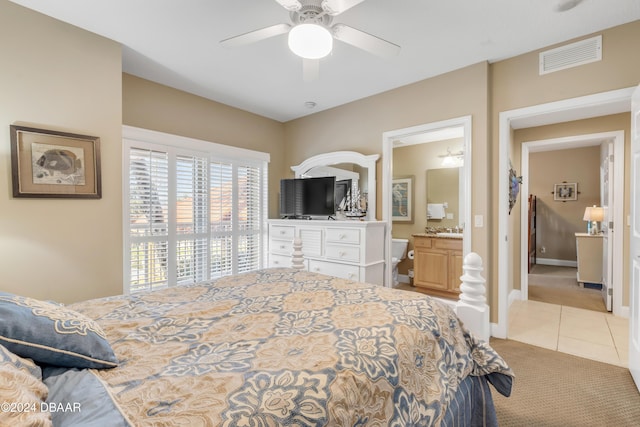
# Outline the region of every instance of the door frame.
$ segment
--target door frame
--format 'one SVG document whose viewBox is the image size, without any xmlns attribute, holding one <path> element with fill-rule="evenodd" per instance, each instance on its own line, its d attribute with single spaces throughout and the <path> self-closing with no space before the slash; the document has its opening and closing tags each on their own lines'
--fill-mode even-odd
<svg viewBox="0 0 640 427">
<path fill-rule="evenodd" d="M 613 314 L 624 317 L 628 317 L 628 307 L 622 307 L 622 289 L 624 241 L 623 234 L 615 232 L 624 229 L 624 139 L 624 130 L 581 135 L 526 142 L 522 144 L 521 159 L 521 169 L 523 180 L 521 191 L 523 203 L 529 192 L 529 157 L 532 152 L 537 152 L 577 148 L 591 146 L 599 146 L 603 143 L 613 141 L 614 145 L 614 172 L 613 176 L 614 192 L 613 196 L 614 204 L 612 209 L 614 226 L 613 237 L 613 252 L 608 258 L 610 271 L 612 272 L 613 296 Z M 520 219 L 521 249 L 521 259 L 520 300 L 528 300 L 528 273 L 527 269 L 528 253 L 528 224 L 527 210 L 522 207 Z"/>
<path fill-rule="evenodd" d="M 394 141 L 405 138 L 411 138 L 421 134 L 461 127 L 464 133 L 463 138 L 463 149 L 464 175 L 463 185 L 466 208 L 464 214 L 463 243 L 463 253 L 465 257 L 471 250 L 471 243 L 472 179 L 472 116 L 468 115 L 389 131 L 383 132 L 382 137 L 383 154 L 382 159 L 382 220 L 386 222 L 385 253 L 386 264 L 385 275 L 385 284 L 388 288 L 393 286 L 391 263 L 392 217 L 392 204 L 391 187 L 393 175 L 393 153 Z"/>
<path fill-rule="evenodd" d="M 510 238 L 508 217 L 509 213 L 509 169 L 510 147 L 512 143 L 512 130 L 516 129 L 550 124 L 602 116 L 631 111 L 631 96 L 635 87 L 621 89 L 573 98 L 500 112 L 498 127 L 498 232 L 497 237 L 498 259 L 505 262 L 498 262 L 498 323 L 492 323 L 492 336 L 500 338 L 506 338 L 508 329 L 508 310 L 511 290 L 509 286 L 509 264 L 512 256 L 509 251 Z"/>
</svg>

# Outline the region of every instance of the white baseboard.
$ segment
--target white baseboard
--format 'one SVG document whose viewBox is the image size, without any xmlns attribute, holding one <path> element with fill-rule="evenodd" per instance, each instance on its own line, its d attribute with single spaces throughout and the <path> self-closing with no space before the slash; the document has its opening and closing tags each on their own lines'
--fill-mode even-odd
<svg viewBox="0 0 640 427">
<path fill-rule="evenodd" d="M 522 294 L 520 290 L 513 289 L 509 294 L 508 299 L 508 307 L 510 307 L 514 301 L 519 300 L 522 298 Z"/>
<path fill-rule="evenodd" d="M 630 307 L 628 306 L 622 306 L 621 308 L 620 306 L 620 310 L 618 313 L 614 313 L 615 316 L 623 317 L 628 319 L 630 315 Z"/>
<path fill-rule="evenodd" d="M 557 266 L 572 267 L 577 267 L 577 261 L 567 260 L 552 259 L 544 258 L 536 258 L 536 264 L 545 265 Z"/>
<path fill-rule="evenodd" d="M 408 275 L 402 274 L 398 274 L 398 281 L 399 283 L 403 283 L 410 284 L 410 279 Z"/>
</svg>

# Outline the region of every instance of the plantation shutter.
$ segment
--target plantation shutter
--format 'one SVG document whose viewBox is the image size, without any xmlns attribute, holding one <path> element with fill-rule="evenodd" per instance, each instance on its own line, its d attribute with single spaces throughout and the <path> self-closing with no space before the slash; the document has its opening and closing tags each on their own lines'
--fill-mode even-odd
<svg viewBox="0 0 640 427">
<path fill-rule="evenodd" d="M 178 155 L 176 161 L 176 267 L 177 283 L 180 284 L 201 282 L 208 279 L 208 219 L 208 196 L 207 159 L 202 157 L 184 156 Z"/>
<path fill-rule="evenodd" d="M 232 264 L 233 248 L 232 244 L 233 218 L 233 168 L 231 164 L 218 162 L 211 162 L 209 166 L 210 168 L 210 182 L 211 196 L 210 200 L 211 212 L 210 216 L 211 226 L 211 278 L 224 276 L 232 274 Z"/>
<path fill-rule="evenodd" d="M 256 167 L 242 166 L 238 168 L 238 229 L 238 272 L 250 271 L 259 268 L 260 258 L 261 204 L 261 178 L 260 169 Z"/>
<path fill-rule="evenodd" d="M 167 286 L 168 282 L 167 262 L 168 252 L 168 153 L 134 148 L 130 150 L 129 193 L 130 266 L 130 288 L 132 292 Z"/>
<path fill-rule="evenodd" d="M 266 187 L 267 165 L 264 153 L 259 153 L 262 159 L 227 156 L 234 148 L 210 143 L 197 145 L 198 150 L 178 144 L 157 144 L 125 138 L 125 176 L 124 203 L 128 225 L 125 229 L 125 291 L 132 292 L 199 282 L 236 273 L 262 268 L 263 238 L 266 221 Z M 226 147 L 225 157 L 217 154 L 219 150 L 203 151 L 214 147 Z M 237 149 L 244 155 L 248 150 Z"/>
</svg>

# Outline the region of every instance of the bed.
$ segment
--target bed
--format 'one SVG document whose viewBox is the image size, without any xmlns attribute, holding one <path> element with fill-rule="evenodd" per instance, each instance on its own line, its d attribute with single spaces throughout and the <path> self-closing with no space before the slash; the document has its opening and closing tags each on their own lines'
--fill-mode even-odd
<svg viewBox="0 0 640 427">
<path fill-rule="evenodd" d="M 0 318 L 17 320 L 18 325 L 0 327 L 1 382 L 0 401 L 22 403 L 23 411 L 0 411 L 0 425 L 14 415 L 23 421 L 34 415 L 42 425 L 85 426 L 175 425 L 180 426 L 446 426 L 497 425 L 489 385 L 509 396 L 513 374 L 503 359 L 485 342 L 471 336 L 449 306 L 427 296 L 294 269 L 268 269 L 222 278 L 209 283 L 185 286 L 132 295 L 96 299 L 66 306 L 0 293 Z M 31 378 L 26 387 L 24 377 Z"/>
</svg>

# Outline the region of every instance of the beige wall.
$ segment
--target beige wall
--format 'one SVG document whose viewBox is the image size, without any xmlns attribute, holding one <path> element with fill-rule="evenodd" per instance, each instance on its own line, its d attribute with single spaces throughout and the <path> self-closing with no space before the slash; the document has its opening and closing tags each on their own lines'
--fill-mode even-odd
<svg viewBox="0 0 640 427">
<path fill-rule="evenodd" d="M 546 259 L 566 261 L 576 261 L 577 257 L 576 253 L 575 232 L 586 232 L 586 224 L 583 220 L 585 207 L 595 205 L 600 206 L 600 146 L 531 153 L 529 157 L 529 187 L 530 193 L 537 196 L 537 257 L 542 260 Z M 577 183 L 578 196 L 576 201 L 555 201 L 553 191 L 554 185 L 564 182 L 573 182 Z M 544 246 L 545 252 L 541 252 Z"/>
<path fill-rule="evenodd" d="M 618 89 L 637 86 L 640 81 L 640 55 L 637 55 L 637 40 L 640 40 L 640 20 L 597 33 L 603 35 L 603 57 L 602 61 L 541 76 L 538 75 L 538 62 L 539 52 L 557 46 L 550 46 L 543 49 L 492 64 L 491 69 L 491 126 L 493 130 L 491 138 L 492 163 L 497 165 L 499 158 L 498 126 L 499 112 Z M 513 268 L 512 273 L 519 268 L 518 258 L 513 266 L 513 260 L 498 260 L 498 243 L 499 238 L 497 224 L 498 219 L 497 210 L 498 198 L 491 200 L 496 213 L 492 217 L 493 234 L 491 240 L 497 244 L 492 245 L 491 257 L 487 268 L 497 272 L 498 262 L 509 262 Z M 519 258 L 520 250 L 519 235 L 511 233 L 510 248 L 509 253 Z M 493 195 L 498 193 L 498 168 L 493 168 L 490 176 Z M 628 291 L 628 267 L 625 267 L 625 296 Z M 510 287 L 519 288 L 519 275 L 512 275 L 517 284 L 510 283 Z M 628 249 L 625 249 L 625 266 L 628 260 Z M 491 299 L 493 308 L 498 306 L 496 299 Z M 492 310 L 492 320 L 496 319 L 496 310 Z M 493 285 L 496 290 L 498 285 L 496 280 Z M 517 221 L 519 214 L 511 221 Z M 626 175 L 625 182 L 629 182 Z M 625 206 L 625 212 L 629 212 Z"/>
<path fill-rule="evenodd" d="M 280 174 L 283 168 L 284 127 L 281 123 L 122 73 L 121 48 L 119 44 L 3 0 L 0 0 L 0 50 L 9 60 L 0 70 L 0 121 L 6 129 L 0 136 L 0 156 L 4 165 L 0 189 L 0 269 L 4 273 L 0 290 L 45 299 L 53 299 L 64 303 L 122 293 L 123 262 L 122 219 L 122 125 L 126 124 L 270 153 L 269 194 L 277 194 Z M 9 124 L 17 124 L 101 137 L 102 200 L 69 200 L 13 198 L 11 194 L 11 174 Z M 270 198 L 269 214 L 277 215 L 276 199 Z"/>
<path fill-rule="evenodd" d="M 123 124 L 227 145 L 270 153 L 269 176 L 269 217 L 277 217 L 278 212 L 277 197 L 282 170 L 286 167 L 284 160 L 284 126 L 279 122 L 212 101 L 127 74 L 123 74 Z"/>
<path fill-rule="evenodd" d="M 13 199 L 11 194 L 8 130 L 4 134 L 0 152 L 5 165 L 0 203 L 3 214 L 0 220 L 0 264 L 6 284 L 1 289 L 67 301 L 120 293 L 122 273 L 121 174 L 121 123 L 269 152 L 271 156 L 269 193 L 276 196 L 278 179 L 292 176 L 289 168 L 312 155 L 335 150 L 354 150 L 365 154 L 382 153 L 382 132 L 468 115 L 472 115 L 472 215 L 483 215 L 485 227 L 472 229 L 472 249 L 484 259 L 492 321 L 497 321 L 497 260 L 498 118 L 501 111 L 637 85 L 640 79 L 640 60 L 636 44 L 640 37 L 640 21 L 603 31 L 603 61 L 538 77 L 538 51 L 492 64 L 481 63 L 283 124 L 155 84 L 121 73 L 120 47 L 113 42 L 27 10 L 5 0 L 0 0 L 0 45 L 7 63 L 0 71 L 0 121 L 8 129 L 8 124 L 19 123 L 102 137 L 103 199 L 94 201 Z M 381 161 L 378 166 L 377 218 L 381 218 Z M 269 215 L 277 216 L 277 197 L 271 197 Z M 53 289 L 51 277 L 65 280 Z"/>
<path fill-rule="evenodd" d="M 491 168 L 488 141 L 488 117 L 489 95 L 488 91 L 489 67 L 488 63 L 479 63 L 450 73 L 426 80 L 285 123 L 286 165 L 294 165 L 313 155 L 336 150 L 351 150 L 369 154 L 382 154 L 382 132 L 469 115 L 472 115 L 472 215 L 483 215 L 487 225 L 491 213 L 489 176 Z M 485 261 L 489 259 L 490 227 L 472 228 L 472 250 L 478 253 Z M 378 162 L 377 218 L 381 220 L 381 197 L 382 185 L 381 162 Z M 491 270 L 484 270 L 492 284 Z M 392 234 L 396 234 L 394 224 Z M 395 176 L 398 171 L 391 171 Z M 491 299 L 491 288 L 488 294 Z M 402 170 L 401 175 L 407 174 Z"/>
<path fill-rule="evenodd" d="M 2 276 L 0 290 L 46 299 L 68 302 L 122 293 L 122 266 L 121 139 L 121 49 L 119 44 L 28 10 L 8 1 L 2 0 L 0 4 L 0 50 L 4 59 L 0 71 L 0 171 L 0 269 Z M 13 198 L 12 194 L 9 124 L 15 124 L 101 137 L 102 200 Z"/>
</svg>

